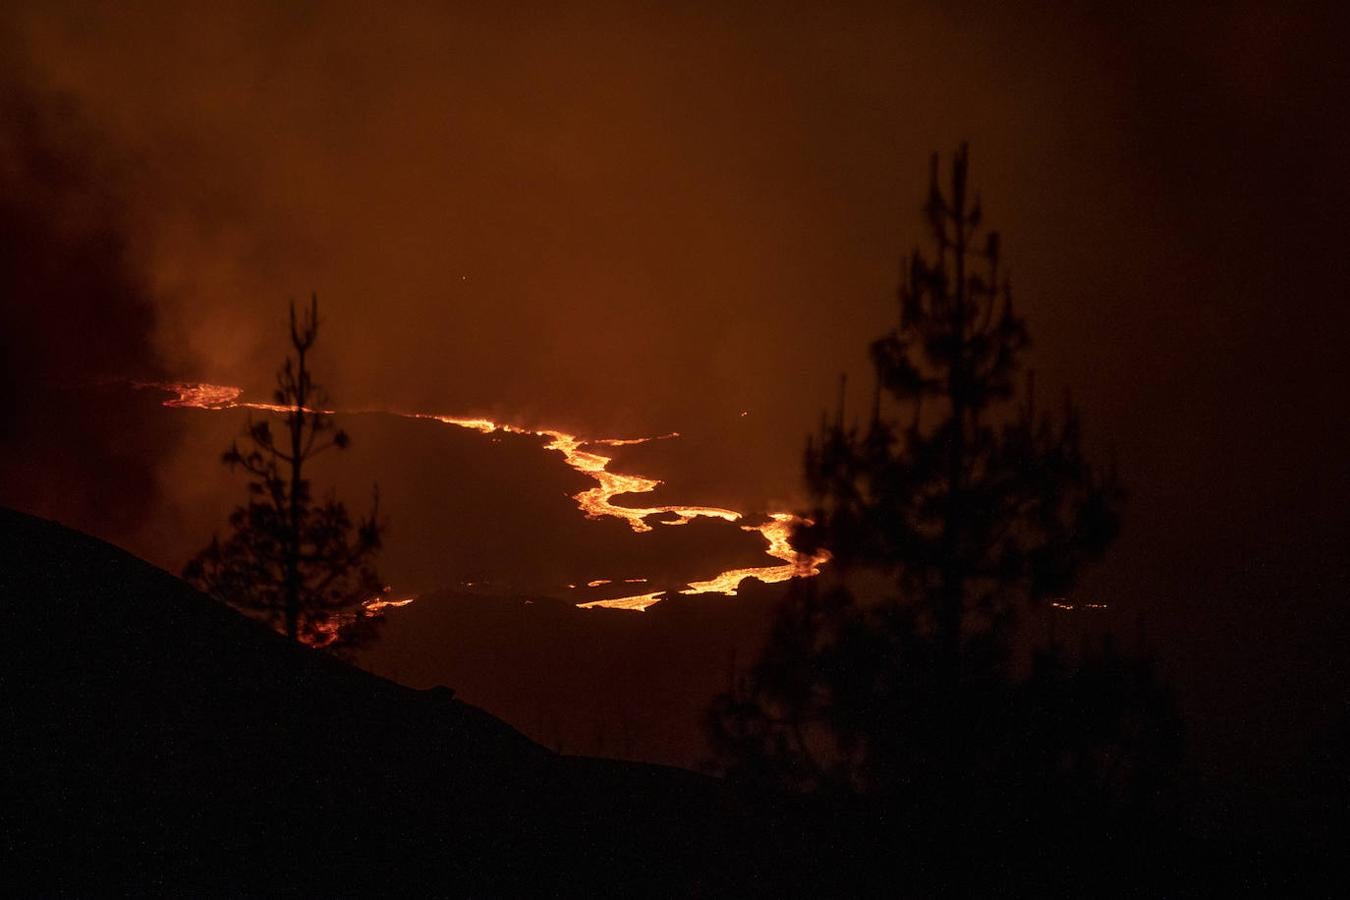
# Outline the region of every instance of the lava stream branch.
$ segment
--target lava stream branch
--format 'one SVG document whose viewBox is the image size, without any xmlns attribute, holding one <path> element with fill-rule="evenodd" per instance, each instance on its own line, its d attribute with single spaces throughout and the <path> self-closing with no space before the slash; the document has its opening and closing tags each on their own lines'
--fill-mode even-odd
<svg viewBox="0 0 1350 900">
<path fill-rule="evenodd" d="M 617 495 L 652 493 L 662 482 L 657 479 L 608 471 L 613 458 L 597 452 L 592 448 L 636 445 L 659 439 L 678 437 L 676 432 L 658 437 L 588 439 L 554 429 L 529 429 L 484 418 L 465 418 L 427 413 L 380 410 L 353 410 L 349 412 L 377 412 L 408 418 L 430 420 L 487 434 L 501 432 L 547 438 L 544 448 L 561 454 L 569 467 L 595 481 L 597 485 L 572 497 L 587 518 L 615 517 L 624 520 L 636 534 L 654 530 L 646 519 L 664 515 L 657 523 L 666 526 L 681 526 L 703 516 L 738 523 L 744 516 L 735 510 L 716 507 L 670 505 L 645 507 L 619 506 L 612 501 Z M 801 520 L 791 513 L 772 513 L 763 524 L 740 526 L 742 530 L 760 533 L 767 543 L 766 554 L 781 561 L 782 565 L 742 568 L 725 571 L 708 580 L 689 583 L 680 594 L 721 593 L 734 595 L 741 580 L 750 576 L 768 584 L 817 575 L 830 554 L 823 551 L 811 556 L 799 555 L 790 545 L 791 530 Z M 159 389 L 177 395 L 162 404 L 167 407 L 224 410 L 241 408 L 276 413 L 290 412 L 292 407 L 241 400 L 242 388 L 200 383 L 136 383 L 135 387 Z M 576 604 L 582 608 L 606 607 L 641 611 L 658 602 L 666 592 L 660 591 Z M 393 603 L 376 597 L 366 604 L 370 615 L 387 606 L 401 606 L 412 602 L 412 598 Z M 306 410 L 321 414 L 334 414 L 335 410 Z M 587 586 L 611 582 L 607 579 L 598 579 Z M 624 579 L 629 583 L 638 583 L 646 579 Z"/>
</svg>

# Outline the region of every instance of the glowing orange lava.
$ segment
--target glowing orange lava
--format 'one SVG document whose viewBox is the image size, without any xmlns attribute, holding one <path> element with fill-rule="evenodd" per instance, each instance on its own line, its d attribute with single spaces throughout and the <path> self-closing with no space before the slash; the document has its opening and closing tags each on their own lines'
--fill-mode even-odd
<svg viewBox="0 0 1350 900">
<path fill-rule="evenodd" d="M 177 397 L 163 402 L 163 406 L 177 408 L 195 408 L 211 410 L 222 410 L 236 408 L 245 408 L 284 413 L 291 411 L 290 407 L 272 404 L 238 401 L 243 389 L 237 387 L 194 383 L 152 383 L 136 382 L 135 387 L 155 388 L 177 393 Z"/>
<path fill-rule="evenodd" d="M 568 466 L 594 480 L 597 485 L 572 497 L 587 518 L 615 517 L 624 520 L 635 533 L 649 533 L 654 527 L 645 520 L 654 517 L 661 526 L 680 526 L 700 517 L 715 518 L 734 523 L 744 518 L 740 512 L 719 507 L 679 506 L 623 507 L 612 502 L 618 495 L 650 493 L 663 482 L 642 476 L 617 473 L 607 470 L 613 458 L 586 448 L 626 446 L 679 436 L 673 433 L 655 438 L 620 438 L 588 439 L 553 429 L 530 429 L 481 418 L 465 418 L 427 413 L 390 411 L 392 415 L 434 421 L 487 434 L 499 432 L 548 438 L 544 448 L 561 454 Z M 766 555 L 782 561 L 781 565 L 732 569 L 707 580 L 689 583 L 680 594 L 721 593 L 734 595 L 741 580 L 750 576 L 768 584 L 817 575 L 830 555 L 823 551 L 810 557 L 797 554 L 790 545 L 791 530 L 800 520 L 790 513 L 772 513 L 764 524 L 742 525 L 742 530 L 761 533 L 767 543 Z M 239 408 L 288 413 L 289 407 L 240 400 L 242 389 L 230 386 L 192 383 L 141 383 L 136 386 L 161 389 L 177 395 L 163 404 L 168 407 L 219 410 Z M 660 601 L 664 590 L 626 597 L 599 600 L 577 604 L 581 608 L 603 607 L 641 611 Z M 411 597 L 398 601 L 372 600 L 365 605 L 369 615 L 387 606 L 404 606 L 416 599 Z M 612 579 L 595 579 L 586 585 L 592 588 L 612 583 Z M 644 583 L 648 579 L 628 578 L 623 583 Z"/>
<path fill-rule="evenodd" d="M 1050 601 L 1049 606 L 1054 609 L 1066 611 L 1072 611 L 1078 609 L 1088 609 L 1097 610 L 1110 608 L 1108 604 L 1096 602 L 1088 602 L 1074 603 L 1068 602 L 1067 598 L 1062 597 L 1055 600 Z"/>
<path fill-rule="evenodd" d="M 678 593 L 685 594 L 716 593 L 735 595 L 738 586 L 743 579 L 751 577 L 766 583 L 777 583 L 796 577 L 812 577 L 819 574 L 821 565 L 828 561 L 829 555 L 823 551 L 814 557 L 798 554 L 790 545 L 791 529 L 801 520 L 792 514 L 773 513 L 768 523 L 757 526 L 741 526 L 743 530 L 761 533 L 769 543 L 768 555 L 784 561 L 784 565 L 735 569 L 724 572 L 709 580 L 691 583 Z M 639 610 L 644 610 L 661 599 L 662 591 L 629 597 L 578 604 L 582 608 L 602 607 Z"/>
<path fill-rule="evenodd" d="M 310 638 L 302 636 L 301 640 L 313 647 L 323 648 L 337 642 L 341 629 L 356 619 L 356 613 L 337 614 L 323 622 L 315 624 L 316 637 Z M 361 614 L 368 618 L 378 617 L 383 609 L 407 606 L 416 600 L 416 595 L 393 599 L 388 598 L 384 595 L 379 595 L 363 603 Z M 386 594 L 390 589 L 386 587 Z"/>
</svg>

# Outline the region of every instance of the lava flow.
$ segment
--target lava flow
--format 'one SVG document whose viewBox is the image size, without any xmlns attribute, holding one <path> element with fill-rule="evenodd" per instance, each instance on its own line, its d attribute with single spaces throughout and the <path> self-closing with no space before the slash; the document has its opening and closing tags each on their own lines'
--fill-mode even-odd
<svg viewBox="0 0 1350 900">
<path fill-rule="evenodd" d="M 658 525 L 680 526 L 702 516 L 732 522 L 740 521 L 744 515 L 734 510 L 715 507 L 669 505 L 636 508 L 617 505 L 612 501 L 617 495 L 650 493 L 662 483 L 656 479 L 608 471 L 612 458 L 587 448 L 624 446 L 679 436 L 673 433 L 656 438 L 610 439 L 588 439 L 553 429 L 529 429 L 484 418 L 461 418 L 430 413 L 382 411 L 403 417 L 430 420 L 487 434 L 502 432 L 548 438 L 545 449 L 560 453 L 568 466 L 594 480 L 597 485 L 572 497 L 582 512 L 591 520 L 607 516 L 623 519 L 637 534 L 654 530 L 646 520 L 659 515 Z M 768 543 L 766 554 L 783 562 L 779 565 L 733 569 L 703 581 L 689 583 L 680 594 L 720 593 L 734 595 L 741 580 L 750 576 L 768 584 L 817 575 L 830 555 L 823 551 L 811 556 L 798 554 L 790 545 L 791 528 L 800 520 L 790 513 L 772 513 L 763 524 L 741 526 L 742 530 L 760 533 Z M 241 400 L 242 388 L 198 383 L 157 383 L 137 386 L 165 390 L 178 396 L 163 402 L 167 407 L 218 410 L 241 408 L 273 412 L 289 412 L 290 407 Z M 664 590 L 578 604 L 582 608 L 606 607 L 642 611 L 661 600 Z M 373 613 L 377 607 L 406 605 L 412 598 L 393 604 L 377 598 L 366 605 Z M 595 579 L 587 587 L 613 583 L 608 579 Z M 641 583 L 647 579 L 624 579 L 624 583 Z"/>
<path fill-rule="evenodd" d="M 316 634 L 313 638 L 302 636 L 301 640 L 317 648 L 327 647 L 335 643 L 339 638 L 343 629 L 357 619 L 357 613 L 348 613 L 334 616 L 323 622 L 316 624 Z M 385 587 L 385 595 L 378 595 L 362 604 L 361 614 L 367 617 L 378 617 L 383 609 L 407 606 L 416 600 L 416 596 L 391 599 L 387 597 L 389 588 Z"/>
</svg>

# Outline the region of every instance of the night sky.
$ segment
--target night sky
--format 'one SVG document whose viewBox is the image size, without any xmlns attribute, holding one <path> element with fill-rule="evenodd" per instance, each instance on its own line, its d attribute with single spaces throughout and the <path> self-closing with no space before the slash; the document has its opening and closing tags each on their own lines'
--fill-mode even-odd
<svg viewBox="0 0 1350 900">
<path fill-rule="evenodd" d="M 900 257 L 918 240 L 929 154 L 969 141 L 988 220 L 1003 233 L 1017 303 L 1031 325 L 1039 390 L 1052 399 L 1071 386 L 1095 454 L 1115 459 L 1130 493 L 1122 539 L 1080 587 L 1123 635 L 1143 634 L 1177 687 L 1203 765 L 1239 776 L 1285 772 L 1346 712 L 1350 517 L 1346 213 L 1350 206 L 1346 16 L 1312 7 L 1238 3 L 1198 12 L 1146 1 L 1109 14 L 1089 5 L 1004 3 L 653 5 L 500 11 L 499 5 L 264 4 L 216 7 L 11 3 L 0 19 L 0 287 L 0 501 L 87 529 L 174 571 L 218 528 L 239 487 L 215 462 L 243 415 L 162 409 L 159 395 L 123 389 L 128 379 L 232 383 L 263 399 L 283 351 L 285 302 L 317 291 L 326 322 L 315 365 L 340 406 L 469 415 L 602 437 L 683 436 L 621 452 L 614 468 L 667 479 L 661 499 L 762 511 L 799 508 L 802 441 L 851 372 L 850 410 L 864 409 L 870 389 L 865 345 L 892 323 Z M 385 575 L 398 587 L 420 591 L 509 574 L 521 589 L 651 570 L 679 578 L 691 554 L 757 563 L 757 545 L 702 526 L 640 545 L 620 522 L 585 522 L 565 496 L 587 484 L 533 443 L 350 415 L 355 450 L 338 483 L 353 502 L 378 478 L 391 522 Z"/>
</svg>

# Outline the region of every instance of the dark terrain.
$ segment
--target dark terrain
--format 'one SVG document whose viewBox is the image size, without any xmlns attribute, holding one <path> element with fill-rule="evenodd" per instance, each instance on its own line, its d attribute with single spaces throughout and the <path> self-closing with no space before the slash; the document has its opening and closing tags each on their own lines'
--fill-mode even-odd
<svg viewBox="0 0 1350 900">
<path fill-rule="evenodd" d="M 1322 807 L 1296 819 L 1272 808 L 1264 817 L 1230 807 L 1208 825 L 1158 821 L 1143 831 L 1021 829 L 974 833 L 955 843 L 940 822 L 905 823 L 903 810 L 867 800 L 756 798 L 715 779 L 668 767 L 559 755 L 442 688 L 408 689 L 282 638 L 119 549 L 46 520 L 0 508 L 0 630 L 0 874 L 7 894 L 352 894 L 853 895 L 1109 896 L 1326 895 L 1338 844 L 1316 822 L 1342 821 L 1345 795 L 1341 752 L 1329 754 L 1320 779 Z"/>
<path fill-rule="evenodd" d="M 175 893 L 301 892 L 306 894 L 430 890 L 441 893 L 578 892 L 597 886 L 608 892 L 682 894 L 739 889 L 768 892 L 778 878 L 756 862 L 770 859 L 768 836 L 718 782 L 681 770 L 556 755 L 444 689 L 413 691 L 288 642 L 127 553 L 48 521 L 0 509 L 0 622 L 6 641 L 0 660 L 0 847 L 7 890 L 46 894 L 127 890 Z"/>
</svg>

